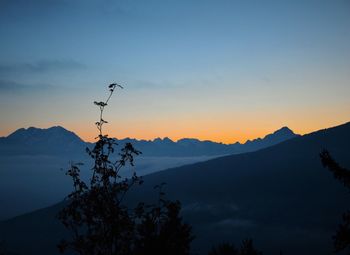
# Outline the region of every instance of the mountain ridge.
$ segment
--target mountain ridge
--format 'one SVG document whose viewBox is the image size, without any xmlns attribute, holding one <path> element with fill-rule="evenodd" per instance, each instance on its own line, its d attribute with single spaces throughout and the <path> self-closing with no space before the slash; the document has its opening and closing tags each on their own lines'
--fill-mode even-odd
<svg viewBox="0 0 350 255">
<path fill-rule="evenodd" d="M 122 138 L 118 138 L 114 137 L 115 140 L 121 141 L 126 140 L 130 140 L 138 142 L 155 142 L 164 141 L 168 142 L 177 143 L 185 141 L 210 142 L 218 144 L 229 145 L 239 144 L 243 145 L 249 142 L 257 140 L 262 140 L 272 135 L 282 134 L 286 135 L 300 135 L 297 134 L 287 126 L 284 126 L 262 137 L 258 137 L 253 139 L 248 139 L 243 143 L 238 141 L 230 143 L 226 143 L 214 141 L 206 139 L 202 140 L 197 138 L 191 137 L 184 137 L 177 140 L 173 140 L 167 136 L 163 137 L 157 137 L 153 139 L 140 139 L 128 137 Z M 18 137 L 19 134 L 23 135 L 26 133 L 34 133 L 34 132 L 38 134 L 40 132 L 44 133 L 48 131 L 58 131 L 72 134 L 79 138 L 82 141 L 86 143 L 91 143 L 84 140 L 77 134 L 59 125 L 55 125 L 48 128 L 41 128 L 30 126 L 27 128 L 19 128 L 14 131 L 6 136 L 1 136 L 0 139 L 9 138 L 16 136 Z"/>
<path fill-rule="evenodd" d="M 176 142 L 167 137 L 163 138 L 156 138 L 153 140 L 139 140 L 132 138 L 127 138 L 121 139 L 113 138 L 121 145 L 130 142 L 146 156 L 211 156 L 242 153 L 256 150 L 267 147 L 298 136 L 293 131 L 286 127 L 283 127 L 259 139 L 249 140 L 242 144 L 238 142 L 230 144 L 226 144 L 207 140 L 201 140 L 194 138 L 184 138 L 180 139 Z M 78 151 L 83 151 L 84 147 L 92 146 L 93 143 L 85 142 L 77 135 L 73 132 L 66 129 L 60 126 L 56 126 L 46 129 L 32 127 L 26 128 L 21 128 L 15 131 L 6 137 L 0 138 L 0 151 L 7 153 L 16 153 L 16 149 L 21 154 L 29 153 L 31 154 L 40 153 L 60 153 L 60 144 L 66 148 L 63 152 L 75 153 Z M 27 147 L 23 150 L 23 146 Z"/>
</svg>

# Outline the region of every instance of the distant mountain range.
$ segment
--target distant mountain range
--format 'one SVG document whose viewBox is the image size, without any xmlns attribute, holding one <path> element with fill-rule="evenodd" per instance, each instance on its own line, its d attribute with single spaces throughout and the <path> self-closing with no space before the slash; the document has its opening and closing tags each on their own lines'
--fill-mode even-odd
<svg viewBox="0 0 350 255">
<path fill-rule="evenodd" d="M 298 136 L 291 130 L 287 127 L 284 127 L 271 134 L 266 135 L 264 138 L 258 138 L 251 141 L 249 139 L 245 144 L 238 143 L 230 144 L 226 144 L 209 141 L 201 141 L 197 139 L 189 138 L 181 139 L 175 142 L 168 138 L 157 138 L 153 140 L 138 140 L 129 138 L 117 140 L 117 144 L 121 145 L 130 142 L 139 150 L 143 153 L 143 156 L 159 156 L 182 157 L 205 156 L 211 156 L 242 153 L 253 151 L 268 147 Z M 93 144 L 85 142 L 74 133 L 59 126 L 55 126 L 47 129 L 42 129 L 31 127 L 27 129 L 21 128 L 6 137 L 0 137 L 0 151 L 2 155 L 30 155 L 43 154 L 45 155 L 71 153 L 84 153 L 86 146 L 91 147 Z"/>
<path fill-rule="evenodd" d="M 2 220 L 53 204 L 63 198 L 71 188 L 70 179 L 64 174 L 68 167 L 70 162 L 80 162 L 85 164 L 81 174 L 88 178 L 92 162 L 85 151 L 86 147 L 93 147 L 92 143 L 85 142 L 72 132 L 60 126 L 44 129 L 31 127 L 26 129 L 22 128 L 5 137 L 0 138 L 0 202 L 1 206 L 0 215 L 0 220 Z M 137 149 L 144 153 L 135 158 L 135 167 L 126 166 L 120 174 L 124 177 L 130 176 L 135 171 L 141 176 L 169 168 L 203 161 L 224 155 L 254 150 L 265 147 L 295 136 L 295 134 L 287 128 L 283 128 L 262 139 L 258 139 L 242 144 L 237 143 L 229 145 L 207 141 L 200 141 L 196 139 L 183 139 L 175 143 L 167 138 L 162 139 L 158 138 L 152 141 L 129 139 L 116 140 L 119 145 L 116 150 L 127 142 L 131 142 Z M 18 193 L 24 194 L 18 197 Z M 117 153 L 113 156 L 117 158 Z"/>
<path fill-rule="evenodd" d="M 161 171 L 144 177 L 144 184 L 134 189 L 128 196 L 127 200 L 131 205 L 137 201 L 154 202 L 157 196 L 153 186 L 166 181 L 165 191 L 169 199 L 179 199 L 182 203 L 182 214 L 187 222 L 191 223 L 196 237 L 192 247 L 194 254 L 204 254 L 213 245 L 227 241 L 238 244 L 243 238 L 253 238 L 256 246 L 266 254 L 287 254 L 308 255 L 312 254 L 327 255 L 332 253 L 332 237 L 344 211 L 348 208 L 349 194 L 339 181 L 335 180 L 330 172 L 322 167 L 319 156 L 320 150 L 327 148 L 338 162 L 345 167 L 350 167 L 350 122 L 340 126 L 293 138 L 273 146 L 254 152 L 221 157 L 207 161 Z M 9 249 L 24 254 L 59 254 L 55 246 L 65 233 L 62 225 L 54 218 L 63 203 L 56 205 L 8 220 L 0 223 L 0 240 L 4 240 L 8 245 Z"/>
</svg>

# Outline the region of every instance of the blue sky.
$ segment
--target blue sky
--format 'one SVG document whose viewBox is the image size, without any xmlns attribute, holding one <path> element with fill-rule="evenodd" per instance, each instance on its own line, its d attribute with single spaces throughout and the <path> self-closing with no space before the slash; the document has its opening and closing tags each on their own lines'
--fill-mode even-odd
<svg viewBox="0 0 350 255">
<path fill-rule="evenodd" d="M 98 114 L 91 101 L 102 99 L 105 94 L 105 85 L 116 80 L 126 88 L 114 97 L 106 113 L 106 117 L 111 123 L 107 129 L 112 136 L 123 137 L 150 138 L 168 136 L 172 138 L 191 137 L 227 142 L 241 141 L 265 134 L 286 125 L 300 133 L 304 133 L 349 121 L 350 111 L 349 97 L 350 93 L 350 0 L 260 1 L 87 1 L 50 0 L 26 1 L 0 1 L 0 114 L 1 118 L 0 135 L 6 135 L 17 128 L 30 126 L 47 127 L 54 125 L 61 125 L 78 133 L 86 140 L 93 139 L 95 130 L 93 124 Z"/>
</svg>

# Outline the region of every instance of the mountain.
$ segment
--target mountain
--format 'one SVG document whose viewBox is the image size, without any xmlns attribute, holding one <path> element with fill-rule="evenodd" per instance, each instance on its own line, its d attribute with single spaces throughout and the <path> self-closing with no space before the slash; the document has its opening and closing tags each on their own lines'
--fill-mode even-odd
<svg viewBox="0 0 350 255">
<path fill-rule="evenodd" d="M 227 144 L 219 143 L 206 140 L 204 142 L 197 139 L 189 138 L 184 138 L 175 142 L 166 137 L 165 139 L 157 138 L 152 141 L 129 139 L 129 138 L 118 140 L 121 145 L 127 142 L 131 142 L 135 147 L 142 151 L 144 156 L 177 156 L 181 157 L 186 156 L 214 156 L 231 154 L 235 154 L 253 151 L 268 147 L 279 143 L 298 136 L 293 131 L 286 127 L 284 127 L 271 134 L 266 135 L 264 138 L 259 138 L 252 141 L 248 141 L 243 144 L 239 143 Z"/>
<path fill-rule="evenodd" d="M 248 149 L 250 151 L 256 150 L 262 148 L 268 147 L 279 143 L 295 137 L 297 136 L 292 130 L 287 127 L 282 127 L 282 128 L 278 130 L 271 134 L 266 135 L 263 139 L 258 138 L 251 141 L 249 140 L 244 144 Z"/>
<path fill-rule="evenodd" d="M 166 181 L 165 191 L 169 199 L 179 199 L 182 203 L 182 213 L 186 221 L 192 224 L 196 238 L 192 246 L 194 253 L 203 254 L 213 245 L 227 241 L 238 243 L 244 238 L 252 237 L 257 247 L 266 254 L 278 254 L 280 250 L 287 254 L 310 255 L 310 254 L 327 255 L 332 253 L 332 236 L 341 218 L 342 213 L 348 208 L 349 195 L 347 191 L 320 163 L 319 154 L 323 148 L 327 148 L 339 163 L 346 167 L 350 167 L 350 123 L 287 140 L 274 146 L 253 152 L 216 158 L 208 161 L 170 169 L 145 176 L 143 185 L 134 189 L 128 196 L 129 203 L 133 205 L 137 201 L 153 202 L 157 197 L 153 186 Z M 11 250 L 24 254 L 58 254 L 54 246 L 66 232 L 54 217 L 62 204 L 57 205 L 11 219 L 0 224 L 0 239 L 5 240 Z"/>
<path fill-rule="evenodd" d="M 0 151 L 2 155 L 23 155 L 46 154 L 44 155 L 55 154 L 70 153 L 78 151 L 85 151 L 86 143 L 74 133 L 65 129 L 65 128 L 59 126 L 55 126 L 47 129 L 43 129 L 32 127 L 26 128 L 28 129 L 22 128 L 17 130 L 8 136 L 0 138 Z"/>
<path fill-rule="evenodd" d="M 152 141 L 131 139 L 130 138 L 122 139 L 116 139 L 117 143 L 121 146 L 130 141 L 136 148 L 142 152 L 144 156 L 167 157 L 183 157 L 206 156 L 215 156 L 229 154 L 234 154 L 252 151 L 271 146 L 283 141 L 296 137 L 297 135 L 292 131 L 286 127 L 264 137 L 249 141 L 243 144 L 238 143 L 230 144 L 225 144 L 209 141 L 201 141 L 197 139 L 189 138 L 183 138 L 176 142 L 166 137 L 165 139 L 157 138 Z M 42 129 L 31 127 L 27 129 L 22 128 L 18 130 L 6 137 L 0 138 L 0 152 L 4 155 L 27 155 L 42 154 L 47 155 L 68 153 L 69 154 L 80 152 L 84 154 L 86 146 L 93 146 L 89 143 L 86 143 L 75 134 L 61 127 L 57 126 L 46 129 Z"/>
</svg>

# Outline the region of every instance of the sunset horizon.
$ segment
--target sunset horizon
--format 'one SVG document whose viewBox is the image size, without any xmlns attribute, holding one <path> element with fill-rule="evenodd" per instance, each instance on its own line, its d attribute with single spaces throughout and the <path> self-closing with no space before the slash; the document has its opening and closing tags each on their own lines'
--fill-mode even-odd
<svg viewBox="0 0 350 255">
<path fill-rule="evenodd" d="M 41 0 L 0 0 L 0 255 L 80 254 L 85 255 L 269 255 L 275 254 L 308 255 L 350 254 L 350 0 Z"/>
<path fill-rule="evenodd" d="M 281 125 L 274 129 L 268 129 L 264 132 L 259 127 L 259 132 L 247 134 L 249 132 L 242 132 L 248 135 L 243 138 L 234 140 L 234 138 L 229 140 L 225 140 L 225 135 L 220 134 L 220 133 L 212 139 L 208 136 L 189 135 L 177 136 L 166 135 L 162 136 L 153 136 L 148 137 L 133 135 L 115 135 L 111 127 L 105 126 L 106 134 L 110 137 L 116 138 L 120 140 L 125 139 L 132 139 L 149 141 L 153 141 L 156 139 L 162 139 L 168 138 L 174 142 L 177 142 L 182 139 L 196 139 L 200 141 L 210 141 L 218 143 L 229 144 L 233 144 L 237 142 L 243 144 L 254 139 L 263 138 L 267 135 L 274 133 L 274 132 L 286 127 L 288 128 L 296 134 L 300 135 L 304 135 L 315 132 L 321 130 L 331 128 L 338 126 L 343 125 L 350 121 L 346 121 L 338 123 L 333 123 L 326 126 L 315 127 L 314 129 L 310 128 L 303 131 L 297 131 L 299 130 L 286 125 Z M 88 142 L 95 142 L 97 138 L 97 130 L 95 126 L 93 126 L 91 133 L 84 135 L 84 131 L 77 129 L 72 128 L 72 129 L 65 127 L 67 126 L 56 124 L 45 126 L 30 126 L 32 125 L 17 128 L 2 135 L 0 137 L 6 137 L 16 131 L 23 128 L 27 129 L 32 127 L 42 129 L 46 129 L 58 126 L 65 128 L 65 129 L 74 133 L 80 137 L 83 141 Z M 235 138 L 234 134 L 230 136 Z M 214 139 L 216 137 L 219 139 Z"/>
<path fill-rule="evenodd" d="M 60 125 L 76 132 L 85 140 L 93 141 L 95 133 L 94 122 L 98 114 L 92 102 L 104 99 L 104 87 L 113 82 L 121 83 L 125 89 L 117 91 L 106 113 L 109 124 L 105 128 L 111 136 L 150 139 L 167 136 L 175 140 L 185 137 L 191 137 L 229 143 L 237 141 L 241 142 L 262 136 L 284 126 L 288 126 L 297 133 L 303 134 L 349 121 L 350 107 L 348 100 L 350 93 L 350 35 L 348 31 L 350 17 L 346 10 L 350 8 L 347 1 L 331 2 L 323 1 L 319 4 L 313 1 L 284 3 L 271 1 L 265 4 L 223 1 L 219 4 L 209 0 L 201 4 L 183 1 L 163 3 L 155 0 L 149 3 L 113 2 L 88 1 L 57 1 L 51 5 L 43 1 L 34 1 L 27 6 L 18 1 L 3 3 L 1 10 L 1 32 L 8 35 L 1 40 L 0 83 L 0 114 L 3 120 L 0 129 L 0 137 L 18 128 L 31 126 L 44 127 Z"/>
</svg>

